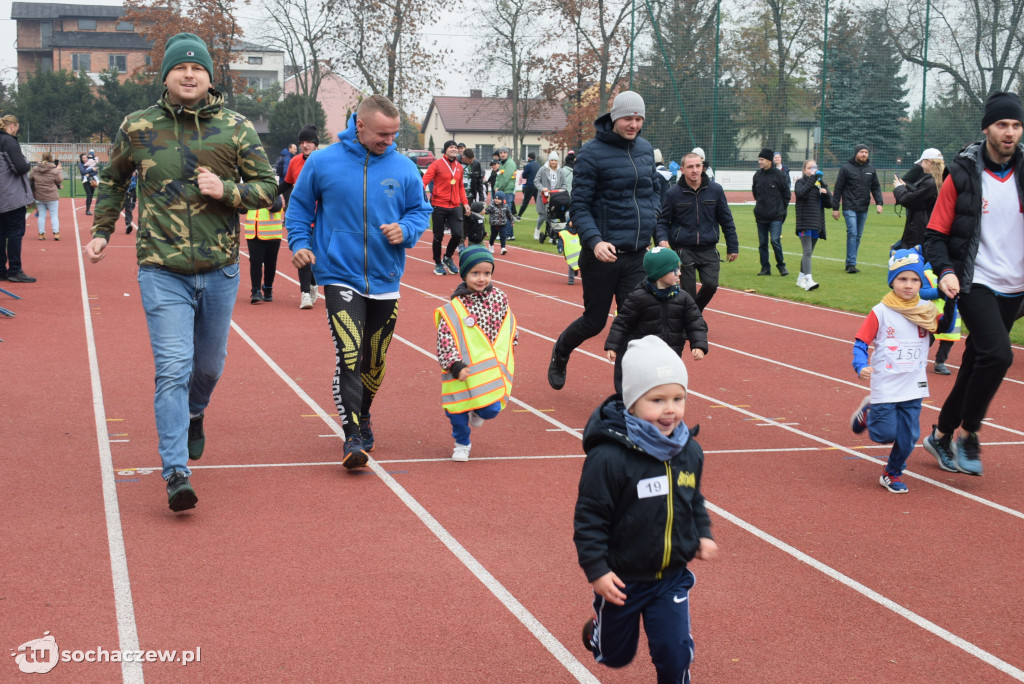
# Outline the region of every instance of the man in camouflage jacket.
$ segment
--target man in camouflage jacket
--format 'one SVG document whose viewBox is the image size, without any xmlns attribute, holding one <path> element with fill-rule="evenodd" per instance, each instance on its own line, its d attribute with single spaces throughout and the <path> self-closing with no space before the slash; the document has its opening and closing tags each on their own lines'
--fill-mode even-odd
<svg viewBox="0 0 1024 684">
<path fill-rule="evenodd" d="M 230 322 L 239 282 L 239 238 L 238 211 L 270 207 L 276 195 L 276 177 L 252 124 L 243 116 L 223 107 L 223 96 L 209 86 L 213 63 L 205 44 L 195 34 L 178 34 L 167 41 L 161 71 L 166 90 L 158 104 L 126 116 L 113 143 L 110 163 L 101 174 L 91 242 L 85 252 L 94 263 L 102 260 L 134 171 L 138 172 L 137 188 L 139 215 L 136 245 L 139 268 L 138 279 L 156 367 L 155 410 L 160 452 L 170 507 L 174 512 L 193 508 L 198 498 L 189 481 L 188 461 L 200 459 L 204 450 L 203 413 L 224 367 Z"/>
</svg>

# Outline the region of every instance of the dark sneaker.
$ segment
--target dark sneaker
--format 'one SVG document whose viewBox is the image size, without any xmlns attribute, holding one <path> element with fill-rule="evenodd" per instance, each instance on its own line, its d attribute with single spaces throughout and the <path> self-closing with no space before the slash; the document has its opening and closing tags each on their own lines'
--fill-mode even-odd
<svg viewBox="0 0 1024 684">
<path fill-rule="evenodd" d="M 250 299 L 251 304 L 257 304 L 263 301 L 263 297 L 259 290 L 251 292 L 251 301 Z"/>
<path fill-rule="evenodd" d="M 884 469 L 879 481 L 882 486 L 892 493 L 906 493 L 909 491 L 907 485 L 902 482 L 899 475 L 893 475 Z"/>
<path fill-rule="evenodd" d="M 951 372 L 945 364 L 937 361 L 934 365 L 934 373 L 942 375 L 951 375 Z"/>
<path fill-rule="evenodd" d="M 567 365 L 569 358 L 558 353 L 556 349 L 553 349 L 552 356 L 550 361 L 547 375 L 549 384 L 553 389 L 558 390 L 562 389 L 566 381 Z"/>
<path fill-rule="evenodd" d="M 771 273 L 770 269 L 763 269 L 756 275 L 761 276 L 769 276 L 772 274 Z"/>
<path fill-rule="evenodd" d="M 981 476 L 983 472 L 982 464 L 980 460 L 980 444 L 978 438 L 977 433 L 967 433 L 958 439 L 958 447 L 956 457 L 956 468 L 963 473 L 976 476 Z"/>
<path fill-rule="evenodd" d="M 855 274 L 861 272 L 857 269 L 855 265 L 847 265 L 845 271 L 849 274 Z"/>
<path fill-rule="evenodd" d="M 926 451 L 936 458 L 941 469 L 948 472 L 958 472 L 956 455 L 952 452 L 951 435 L 946 435 L 940 439 L 936 437 L 937 427 L 933 425 L 933 429 L 931 433 L 923 439 L 922 444 Z"/>
<path fill-rule="evenodd" d="M 594 652 L 593 636 L 596 626 L 595 619 L 591 618 L 584 624 L 582 631 L 582 638 L 585 648 L 592 653 Z"/>
<path fill-rule="evenodd" d="M 442 276 L 446 275 L 445 268 L 440 264 L 436 264 L 433 270 L 434 275 Z"/>
<path fill-rule="evenodd" d="M 786 266 L 780 266 L 782 267 L 778 267 L 779 275 L 782 276 L 788 276 L 789 274 L 788 270 L 784 267 Z"/>
<path fill-rule="evenodd" d="M 22 271 L 15 272 L 8 272 L 7 279 L 9 282 L 24 283 L 33 283 L 37 282 L 37 279 L 29 276 Z"/>
<path fill-rule="evenodd" d="M 272 302 L 273 300 L 272 288 L 263 287 L 263 291 L 262 296 L 263 301 L 268 302 Z"/>
<path fill-rule="evenodd" d="M 368 416 L 364 418 L 360 418 L 359 431 L 359 436 L 362 441 L 363 449 L 368 453 L 373 451 L 375 442 L 370 418 Z"/>
<path fill-rule="evenodd" d="M 451 256 L 447 256 L 443 258 L 442 263 L 445 268 L 449 274 L 455 275 L 459 274 L 459 270 L 456 266 Z"/>
<path fill-rule="evenodd" d="M 851 417 L 851 428 L 854 433 L 859 434 L 863 432 L 867 427 L 867 419 L 870 408 L 870 395 L 865 397 Z"/>
<path fill-rule="evenodd" d="M 188 451 L 190 460 L 199 460 L 203 454 L 205 446 L 205 437 L 203 429 L 203 413 L 194 418 L 190 418 L 188 434 Z"/>
<path fill-rule="evenodd" d="M 345 442 L 342 464 L 345 469 L 351 470 L 365 466 L 369 458 L 368 454 L 364 447 L 362 440 L 359 434 L 355 434 L 348 437 Z"/>
<path fill-rule="evenodd" d="M 189 479 L 182 471 L 175 471 L 167 481 L 168 504 L 171 511 L 178 512 L 191 509 L 195 507 L 198 499 L 195 491 L 190 484 Z"/>
</svg>

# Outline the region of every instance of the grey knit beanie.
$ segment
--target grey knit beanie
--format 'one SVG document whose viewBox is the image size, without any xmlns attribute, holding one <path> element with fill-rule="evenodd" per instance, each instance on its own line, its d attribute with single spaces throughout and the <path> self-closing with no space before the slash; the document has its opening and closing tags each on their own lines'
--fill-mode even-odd
<svg viewBox="0 0 1024 684">
<path fill-rule="evenodd" d="M 622 362 L 622 390 L 623 402 L 628 410 L 634 403 L 647 392 L 656 387 L 668 384 L 679 384 L 686 390 L 688 383 L 688 372 L 681 358 L 661 339 L 653 334 L 629 343 Z"/>
<path fill-rule="evenodd" d="M 626 116 L 639 116 L 645 118 L 645 104 L 641 95 L 633 91 L 622 91 L 614 98 L 610 112 L 611 118 L 613 121 Z"/>
</svg>

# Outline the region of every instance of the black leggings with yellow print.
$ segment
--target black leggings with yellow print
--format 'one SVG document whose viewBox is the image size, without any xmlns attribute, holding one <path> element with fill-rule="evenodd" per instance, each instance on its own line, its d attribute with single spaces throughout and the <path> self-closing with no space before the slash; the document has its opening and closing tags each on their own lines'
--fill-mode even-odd
<svg viewBox="0 0 1024 684">
<path fill-rule="evenodd" d="M 329 285 L 324 288 L 326 307 L 336 353 L 336 365 L 333 383 L 333 396 L 346 438 L 358 433 L 360 422 L 370 418 L 370 407 L 383 379 L 386 355 L 395 330 L 398 299 L 379 300 L 364 297 L 345 286 Z"/>
</svg>

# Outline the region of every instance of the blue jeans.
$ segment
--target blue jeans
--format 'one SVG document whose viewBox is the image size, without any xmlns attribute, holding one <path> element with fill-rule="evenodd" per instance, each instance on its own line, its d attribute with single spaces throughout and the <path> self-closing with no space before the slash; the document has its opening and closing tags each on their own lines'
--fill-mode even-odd
<svg viewBox="0 0 1024 684">
<path fill-rule="evenodd" d="M 870 439 L 876 443 L 885 444 L 893 444 L 885 470 L 891 475 L 898 476 L 902 474 L 907 460 L 913 450 L 920 435 L 919 421 L 922 404 L 921 398 L 902 402 L 871 404 L 867 420 Z"/>
<path fill-rule="evenodd" d="M 58 210 L 59 200 L 45 202 L 41 201 L 37 201 L 38 217 L 38 231 L 39 235 L 45 235 L 45 228 L 46 218 L 49 213 L 51 226 L 53 235 L 59 235 L 60 229 Z"/>
<path fill-rule="evenodd" d="M 861 240 L 865 225 L 868 212 L 864 211 L 843 210 L 843 214 L 847 227 L 846 266 L 855 266 L 857 262 L 857 257 Z"/>
<path fill-rule="evenodd" d="M 452 414 L 446 410 L 445 412 L 451 422 L 452 428 L 452 435 L 457 444 L 467 445 L 471 445 L 470 436 L 471 430 L 469 424 L 469 412 Z M 501 402 L 497 401 L 485 407 L 474 410 L 478 415 L 485 420 L 493 419 L 501 412 Z"/>
<path fill-rule="evenodd" d="M 144 265 L 139 268 L 138 280 L 155 363 L 155 388 L 154 407 L 158 437 L 158 449 L 163 465 L 162 474 L 166 480 L 177 470 L 189 476 L 187 441 L 190 414 L 197 415 L 204 411 L 224 367 L 230 323 L 239 285 L 239 265 L 235 263 L 217 270 L 196 274 L 179 274 L 156 266 Z"/>
<path fill-rule="evenodd" d="M 759 240 L 759 251 L 760 263 L 762 271 L 771 271 L 768 250 L 769 239 L 775 258 L 777 267 L 781 272 L 785 267 L 784 257 L 781 244 L 781 234 L 783 219 L 768 221 L 756 221 Z"/>
</svg>

